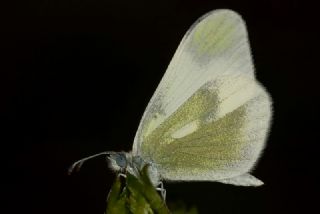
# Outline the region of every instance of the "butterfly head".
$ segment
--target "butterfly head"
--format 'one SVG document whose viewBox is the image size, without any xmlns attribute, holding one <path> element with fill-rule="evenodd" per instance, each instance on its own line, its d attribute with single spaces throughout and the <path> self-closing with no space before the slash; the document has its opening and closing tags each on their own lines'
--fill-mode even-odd
<svg viewBox="0 0 320 214">
<path fill-rule="evenodd" d="M 125 171 L 128 165 L 128 154 L 124 152 L 113 152 L 115 153 L 110 153 L 107 157 L 108 161 L 109 159 L 109 164 L 110 168 L 116 171 L 120 171 L 121 172 Z"/>
<path fill-rule="evenodd" d="M 137 177 L 139 177 L 142 169 L 146 166 L 148 167 L 148 175 L 151 181 L 154 186 L 158 186 L 160 182 L 160 175 L 158 172 L 157 168 L 153 162 L 151 161 L 146 162 L 142 157 L 138 156 L 133 156 L 131 152 L 128 153 L 124 152 L 108 152 L 107 154 L 107 158 L 109 163 L 109 167 L 113 170 L 117 172 L 125 174 L 128 173 Z"/>
</svg>

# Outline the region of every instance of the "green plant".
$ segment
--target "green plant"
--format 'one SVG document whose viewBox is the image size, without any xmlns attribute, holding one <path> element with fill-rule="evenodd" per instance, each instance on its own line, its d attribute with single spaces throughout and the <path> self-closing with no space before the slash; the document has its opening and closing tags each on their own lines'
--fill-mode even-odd
<svg viewBox="0 0 320 214">
<path fill-rule="evenodd" d="M 112 187 L 108 196 L 106 213 L 109 214 L 163 214 L 175 213 L 176 214 L 182 213 L 197 214 L 197 210 L 193 207 L 188 211 L 182 202 L 179 203 L 173 206 L 175 210 L 170 212 L 165 202 L 154 187 L 150 181 L 147 171 L 147 165 L 140 171 L 140 175 L 137 177 L 127 172 L 123 182 L 119 173 Z"/>
</svg>

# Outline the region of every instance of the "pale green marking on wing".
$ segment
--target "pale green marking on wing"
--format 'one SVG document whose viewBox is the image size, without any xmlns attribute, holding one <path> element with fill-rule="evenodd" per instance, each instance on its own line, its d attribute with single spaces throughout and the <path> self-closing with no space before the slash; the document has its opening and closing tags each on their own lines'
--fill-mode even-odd
<svg viewBox="0 0 320 214">
<path fill-rule="evenodd" d="M 189 45 L 191 50 L 193 54 L 198 56 L 198 59 L 205 57 L 214 57 L 214 54 L 218 54 L 225 50 L 232 47 L 237 42 L 237 37 L 241 35 L 236 33 L 239 27 L 238 22 L 239 20 L 235 19 L 231 19 L 226 16 L 231 15 L 227 13 L 226 14 L 214 17 L 209 17 L 205 20 L 199 23 L 195 29 L 191 36 Z M 210 25 L 210 27 L 207 26 Z"/>
<path fill-rule="evenodd" d="M 206 90 L 200 89 L 182 106 L 175 113 L 170 116 L 159 126 L 150 134 L 144 138 L 144 143 L 147 145 L 154 145 L 155 141 L 158 144 L 163 145 L 171 143 L 175 138 L 171 137 L 173 133 L 189 123 L 200 118 L 201 114 L 204 117 L 208 110 L 212 112 L 216 111 L 217 103 L 217 97 L 214 93 L 210 93 L 210 92 Z M 146 146 L 142 148 L 141 153 L 149 156 L 157 150 L 157 148 L 150 146 Z M 149 126 L 151 122 L 144 125 Z"/>
</svg>

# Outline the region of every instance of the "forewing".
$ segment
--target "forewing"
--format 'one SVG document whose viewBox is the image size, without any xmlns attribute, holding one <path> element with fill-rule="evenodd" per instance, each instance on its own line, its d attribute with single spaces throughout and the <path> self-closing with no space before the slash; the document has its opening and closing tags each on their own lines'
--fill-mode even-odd
<svg viewBox="0 0 320 214">
<path fill-rule="evenodd" d="M 154 95 L 149 103 L 140 123 L 134 142 L 133 155 L 141 155 L 145 160 L 154 162 L 158 167 L 160 173 L 164 178 L 174 180 L 214 180 L 226 178 L 246 172 L 252 167 L 263 147 L 270 118 L 270 99 L 262 87 L 255 81 L 246 28 L 240 16 L 230 10 L 218 10 L 207 14 L 194 24 L 184 37 Z"/>
</svg>

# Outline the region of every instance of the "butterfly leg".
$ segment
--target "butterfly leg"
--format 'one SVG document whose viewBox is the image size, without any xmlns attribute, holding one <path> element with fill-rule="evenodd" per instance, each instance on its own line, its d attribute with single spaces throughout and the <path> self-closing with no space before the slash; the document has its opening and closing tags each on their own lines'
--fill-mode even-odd
<svg viewBox="0 0 320 214">
<path fill-rule="evenodd" d="M 165 191 L 163 183 L 161 180 L 159 183 L 159 187 L 156 188 L 156 190 L 160 192 L 162 197 L 165 202 L 166 198 L 166 189 Z"/>
<path fill-rule="evenodd" d="M 125 174 L 121 172 L 117 174 L 119 175 L 117 176 L 127 178 L 126 174 Z"/>
</svg>

